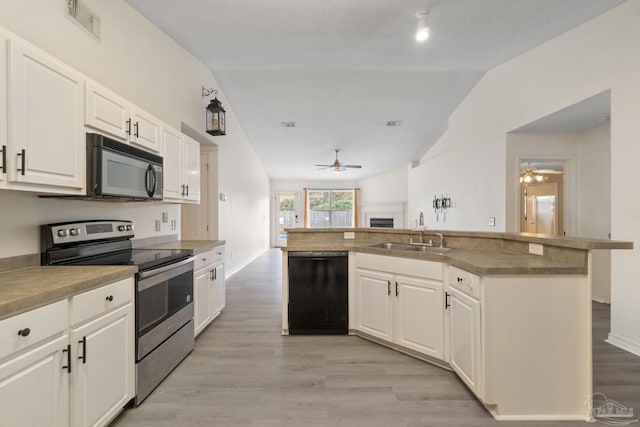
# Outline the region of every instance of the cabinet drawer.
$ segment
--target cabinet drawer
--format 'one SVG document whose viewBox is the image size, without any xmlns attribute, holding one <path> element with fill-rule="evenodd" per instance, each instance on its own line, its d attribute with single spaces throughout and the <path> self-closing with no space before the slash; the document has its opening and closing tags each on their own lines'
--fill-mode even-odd
<svg viewBox="0 0 640 427">
<path fill-rule="evenodd" d="M 65 330 L 68 324 L 68 303 L 66 299 L 52 304 L 20 314 L 0 321 L 0 359 L 13 353 L 19 351 L 39 342 L 55 335 Z M 17 334 L 22 330 L 22 335 Z"/>
<path fill-rule="evenodd" d="M 208 265 L 215 264 L 223 261 L 224 257 L 224 247 L 220 246 L 207 251 L 196 255 L 196 258 L 194 266 L 194 270 L 196 271 Z"/>
<path fill-rule="evenodd" d="M 133 301 L 135 289 L 133 278 L 129 278 L 75 296 L 71 298 L 70 324 L 74 325 L 111 310 L 128 302 Z"/>
<path fill-rule="evenodd" d="M 451 286 L 476 299 L 480 300 L 480 277 L 474 274 L 450 265 L 449 270 L 449 282 Z"/>
</svg>

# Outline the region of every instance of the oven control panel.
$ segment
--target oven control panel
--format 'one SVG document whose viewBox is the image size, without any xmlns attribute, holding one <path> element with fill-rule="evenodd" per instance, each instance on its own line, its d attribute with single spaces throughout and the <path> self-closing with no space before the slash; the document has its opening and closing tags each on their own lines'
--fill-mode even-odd
<svg viewBox="0 0 640 427">
<path fill-rule="evenodd" d="M 44 236 L 48 246 L 55 246 L 70 243 L 77 243 L 89 241 L 114 239 L 121 238 L 130 238 L 134 237 L 134 227 L 132 221 L 116 220 L 95 220 L 93 221 L 72 222 L 53 224 L 43 226 Z"/>
</svg>

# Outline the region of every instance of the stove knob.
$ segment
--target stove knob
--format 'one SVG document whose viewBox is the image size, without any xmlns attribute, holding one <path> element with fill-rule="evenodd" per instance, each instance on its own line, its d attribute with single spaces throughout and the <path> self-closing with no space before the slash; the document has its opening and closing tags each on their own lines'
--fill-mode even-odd
<svg viewBox="0 0 640 427">
<path fill-rule="evenodd" d="M 66 237 L 68 235 L 68 231 L 65 229 L 59 229 L 57 232 L 57 236 L 60 237 Z"/>
<path fill-rule="evenodd" d="M 126 230 L 130 231 L 133 230 L 133 226 L 131 225 L 127 225 L 126 228 Z"/>
<path fill-rule="evenodd" d="M 118 227 L 118 231 L 124 231 L 126 230 L 126 226 L 124 225 L 119 225 Z"/>
<path fill-rule="evenodd" d="M 80 230 L 77 228 L 71 228 L 69 231 L 69 232 L 71 236 L 75 236 L 79 235 Z"/>
</svg>

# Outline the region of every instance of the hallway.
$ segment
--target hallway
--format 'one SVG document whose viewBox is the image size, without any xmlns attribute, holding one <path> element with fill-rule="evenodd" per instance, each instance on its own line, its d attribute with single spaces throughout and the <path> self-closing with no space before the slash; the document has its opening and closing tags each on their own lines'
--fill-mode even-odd
<svg viewBox="0 0 640 427">
<path fill-rule="evenodd" d="M 350 336 L 281 336 L 281 250 L 272 248 L 227 281 L 227 308 L 197 339 L 195 350 L 150 396 L 140 407 L 128 409 L 111 425 L 119 427 L 210 426 L 434 426 L 524 426 L 529 427 L 594 425 L 581 422 L 496 422 L 453 373 L 359 338 Z M 594 364 L 596 371 L 594 389 L 629 407 L 640 408 L 640 358 L 616 349 L 602 341 L 608 330 L 608 305 L 594 304 Z"/>
</svg>

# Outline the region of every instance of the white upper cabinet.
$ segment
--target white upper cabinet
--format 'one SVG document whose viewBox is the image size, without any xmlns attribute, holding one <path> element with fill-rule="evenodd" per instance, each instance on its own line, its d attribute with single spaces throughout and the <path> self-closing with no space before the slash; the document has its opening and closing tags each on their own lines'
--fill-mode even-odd
<svg viewBox="0 0 640 427">
<path fill-rule="evenodd" d="M 160 133 L 160 120 L 143 110 L 133 105 L 131 106 L 131 132 L 129 136 L 129 141 L 133 144 L 140 146 L 154 152 L 158 153 L 162 152 Z"/>
<path fill-rule="evenodd" d="M 168 126 L 163 125 L 161 133 L 161 137 L 164 150 L 163 154 L 164 176 L 164 187 L 163 198 L 166 200 L 191 203 L 198 203 L 200 199 L 200 144 L 191 138 Z"/>
<path fill-rule="evenodd" d="M 163 198 L 166 199 L 179 201 L 183 199 L 182 152 L 182 134 L 178 131 L 170 127 L 165 125 L 162 129 L 161 135 L 164 148 L 163 161 L 163 175 L 164 179 L 163 186 Z"/>
<path fill-rule="evenodd" d="M 84 76 L 45 53 L 23 42 L 11 39 L 8 43 L 8 120 L 7 163 L 9 181 L 21 184 L 30 184 L 33 191 L 42 191 L 75 194 L 84 194 L 85 180 L 85 145 L 83 111 Z"/>
<path fill-rule="evenodd" d="M 3 77 L 0 81 L 0 188 L 6 188 L 7 174 L 7 122 L 7 79 Z M 0 70 L 6 70 L 6 56 L 7 38 L 0 30 Z"/>
<path fill-rule="evenodd" d="M 99 130 L 147 150 L 156 153 L 162 153 L 162 144 L 160 120 L 149 113 L 137 107 L 115 93 L 92 81 L 88 81 L 86 86 L 85 107 L 85 121 L 86 125 Z"/>
<path fill-rule="evenodd" d="M 200 198 L 200 146 L 198 142 L 183 134 L 183 169 L 184 182 L 186 187 L 186 192 L 185 199 L 194 202 L 199 202 Z"/>
<path fill-rule="evenodd" d="M 130 124 L 130 105 L 125 99 L 92 81 L 88 81 L 86 87 L 85 110 L 85 121 L 86 125 L 103 131 L 124 140 L 129 140 Z"/>
</svg>

